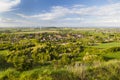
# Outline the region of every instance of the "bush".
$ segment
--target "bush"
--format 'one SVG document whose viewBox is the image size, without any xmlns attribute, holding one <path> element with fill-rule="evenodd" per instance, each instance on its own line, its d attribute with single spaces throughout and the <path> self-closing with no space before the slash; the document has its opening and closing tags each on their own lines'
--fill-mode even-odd
<svg viewBox="0 0 120 80">
<path fill-rule="evenodd" d="M 21 73 L 13 69 L 8 69 L 4 72 L 1 72 L 0 75 L 0 80 L 18 80 L 20 74 Z"/>
<path fill-rule="evenodd" d="M 100 61 L 102 60 L 102 57 L 95 54 L 86 53 L 84 57 L 83 58 L 84 63 L 85 62 L 89 62 Z"/>
<path fill-rule="evenodd" d="M 0 69 L 3 69 L 4 67 L 4 69 L 8 67 L 9 67 L 9 65 L 5 59 L 5 56 L 1 54 L 0 55 Z"/>
<path fill-rule="evenodd" d="M 17 51 L 10 53 L 7 57 L 7 62 L 13 64 L 14 68 L 21 71 L 26 70 L 28 70 L 32 68 L 33 64 L 33 60 L 31 56 L 31 53 L 32 49 L 26 49 L 21 51 Z"/>
</svg>

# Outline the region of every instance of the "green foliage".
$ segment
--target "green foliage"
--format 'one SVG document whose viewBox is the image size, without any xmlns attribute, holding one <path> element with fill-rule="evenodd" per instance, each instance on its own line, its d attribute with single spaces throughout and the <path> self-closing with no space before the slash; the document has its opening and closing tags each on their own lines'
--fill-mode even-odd
<svg viewBox="0 0 120 80">
<path fill-rule="evenodd" d="M 108 61 L 112 59 L 118 59 L 119 61 L 120 57 L 120 52 L 106 52 L 108 53 L 103 53 L 102 55 L 105 61 Z"/>
<path fill-rule="evenodd" d="M 112 48 L 106 49 L 106 52 L 116 52 L 120 51 L 120 47 L 110 47 Z"/>
<path fill-rule="evenodd" d="M 7 56 L 7 62 L 13 64 L 14 67 L 18 70 L 27 70 L 31 68 L 32 68 L 33 64 L 33 60 L 31 56 L 31 53 L 32 49 L 25 49 L 27 50 L 18 51 L 14 51 Z"/>
<path fill-rule="evenodd" d="M 59 60 L 59 64 L 64 65 L 70 64 L 71 61 L 70 61 L 69 57 L 65 54 L 63 54 L 61 59 Z"/>
<path fill-rule="evenodd" d="M 10 47 L 9 49 L 10 51 L 15 50 L 22 50 L 27 48 L 34 47 L 36 45 L 31 42 L 21 42 L 23 43 L 19 42 L 21 43 L 17 43 L 11 46 Z"/>
<path fill-rule="evenodd" d="M 3 69 L 10 67 L 9 66 L 9 65 L 6 60 L 4 55 L 0 54 L 0 70 Z"/>
<path fill-rule="evenodd" d="M 14 80 L 12 79 L 17 80 L 19 79 L 20 72 L 17 71 L 13 69 L 7 69 L 6 71 L 2 72 L 0 72 L 0 80 Z"/>
<path fill-rule="evenodd" d="M 102 57 L 95 54 L 86 53 L 84 57 L 83 58 L 84 63 L 85 62 L 89 62 L 100 61 L 102 60 Z"/>
<path fill-rule="evenodd" d="M 83 29 L 85 28 L 77 29 L 72 29 L 67 28 L 63 29 L 55 28 L 46 28 L 42 29 L 36 28 L 25 29 L 19 28 L 21 29 L 0 29 L 0 80 L 119 80 L 120 63 L 119 61 L 120 57 L 120 43 L 120 36 L 119 32 L 115 29 Z M 110 61 L 114 59 L 118 59 L 115 61 Z"/>
<path fill-rule="evenodd" d="M 0 46 L 0 50 L 5 50 L 10 48 L 11 46 L 10 45 L 12 44 L 8 43 L 1 43 Z"/>
</svg>

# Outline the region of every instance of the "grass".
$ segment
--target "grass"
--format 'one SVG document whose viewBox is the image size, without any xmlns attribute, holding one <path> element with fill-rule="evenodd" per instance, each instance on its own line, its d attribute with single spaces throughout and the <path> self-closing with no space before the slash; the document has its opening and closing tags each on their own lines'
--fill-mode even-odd
<svg viewBox="0 0 120 80">
<path fill-rule="evenodd" d="M 101 50 L 100 54 L 99 52 L 99 54 L 103 56 L 103 58 L 107 61 L 113 59 L 119 59 L 120 61 L 120 52 L 119 51 L 115 52 L 109 52 L 111 51 L 105 52 L 101 52 L 103 51 L 106 50 L 107 50 L 113 47 L 120 47 L 120 42 L 113 42 L 109 43 L 105 43 L 99 44 L 98 45 L 93 47 L 93 46 L 90 48 L 94 47 L 92 48 L 99 48 L 97 49 Z"/>
<path fill-rule="evenodd" d="M 120 64 L 120 61 L 118 60 L 111 60 L 107 62 L 99 62 L 99 65 L 97 61 L 97 64 L 95 64 L 88 66 L 84 65 L 76 66 L 72 67 L 68 66 L 68 71 L 72 72 L 73 74 L 79 77 L 79 80 L 120 80 L 120 76 L 119 78 L 120 74 L 119 75 L 120 70 L 120 66 L 119 68 Z"/>
<path fill-rule="evenodd" d="M 6 55 L 10 52 L 7 50 L 0 50 L 0 54 L 2 55 Z"/>
<path fill-rule="evenodd" d="M 118 59 L 120 60 L 120 52 L 116 52 L 112 53 L 105 53 L 101 56 L 103 56 L 105 60 Z"/>
<path fill-rule="evenodd" d="M 32 69 L 32 70 L 20 72 L 21 71 L 17 71 L 14 69 L 10 68 L 4 71 L 1 71 L 0 74 L 0 80 L 75 80 L 72 73 L 71 73 L 63 68 L 61 68 L 57 69 L 57 70 L 50 66 L 43 66 L 45 67 L 40 67 Z"/>
<path fill-rule="evenodd" d="M 35 31 L 31 32 L 30 31 L 28 32 L 16 32 L 13 34 L 25 34 L 38 33 L 46 33 L 44 32 L 51 33 L 56 33 L 60 32 L 56 30 L 55 32 L 54 30 L 52 31 L 47 30 L 49 31 L 45 30 L 47 31 L 42 30 L 44 31 L 39 31 L 33 32 Z"/>
<path fill-rule="evenodd" d="M 93 47 L 100 48 L 108 48 L 115 47 L 119 47 L 120 46 L 120 42 L 113 42 L 109 43 L 105 43 L 99 44 L 96 46 Z"/>
</svg>

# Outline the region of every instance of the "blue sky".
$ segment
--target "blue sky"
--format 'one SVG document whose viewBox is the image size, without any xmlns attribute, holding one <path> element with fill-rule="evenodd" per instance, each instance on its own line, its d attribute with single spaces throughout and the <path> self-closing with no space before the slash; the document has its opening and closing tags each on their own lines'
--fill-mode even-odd
<svg viewBox="0 0 120 80">
<path fill-rule="evenodd" d="M 88 1 L 84 0 L 21 0 L 21 4 L 19 5 L 18 6 L 19 9 L 18 12 L 22 12 L 22 13 L 30 15 L 28 14 L 36 14 L 41 12 L 48 11 L 52 8 L 50 7 L 57 6 L 63 6 L 70 7 L 77 4 L 80 5 L 78 4 L 84 5 L 88 5 L 86 6 L 93 5 L 101 5 L 102 3 L 102 5 L 108 2 L 104 0 L 97 0 L 99 1 L 93 0 L 86 0 Z"/>
<path fill-rule="evenodd" d="M 49 26 L 68 27 L 100 27 L 119 27 L 120 25 L 120 1 L 118 0 L 0 0 L 0 7 L 3 7 L 1 8 L 0 9 L 0 27 L 13 27 L 30 26 Z"/>
</svg>

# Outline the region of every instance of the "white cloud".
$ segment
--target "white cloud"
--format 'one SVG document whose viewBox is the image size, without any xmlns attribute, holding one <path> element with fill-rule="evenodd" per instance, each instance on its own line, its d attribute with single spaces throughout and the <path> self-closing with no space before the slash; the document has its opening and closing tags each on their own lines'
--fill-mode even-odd
<svg viewBox="0 0 120 80">
<path fill-rule="evenodd" d="M 29 18 L 31 17 L 23 14 L 18 13 L 18 14 L 15 15 L 25 18 Z"/>
<path fill-rule="evenodd" d="M 120 0 L 106 0 L 110 3 L 116 3 L 120 1 Z"/>
<path fill-rule="evenodd" d="M 22 17 L 23 18 L 25 18 L 25 20 L 21 21 L 23 20 L 18 21 L 18 23 L 22 23 L 24 26 L 24 24 L 31 25 L 31 24 L 33 25 L 43 25 L 48 26 L 46 25 L 51 26 L 51 25 L 54 26 L 120 26 L 120 3 L 112 3 L 110 4 L 109 4 L 101 6 L 90 6 L 80 5 L 82 4 L 78 5 L 79 4 L 75 5 L 74 5 L 70 7 L 56 6 L 52 7 L 50 11 L 29 16 L 29 15 L 20 14 L 20 13 L 15 15 Z M 34 21 L 33 24 L 32 23 L 32 21 Z"/>
<path fill-rule="evenodd" d="M 83 18 L 78 18 L 80 17 L 76 18 L 72 18 L 68 17 L 70 18 L 64 18 L 63 20 L 69 21 L 72 20 L 72 21 L 75 20 L 81 21 L 85 19 Z"/>
<path fill-rule="evenodd" d="M 28 16 L 21 14 L 16 14 L 18 15 L 25 18 L 37 18 L 41 20 L 51 20 L 63 17 L 68 17 L 68 15 L 78 15 L 79 18 L 81 18 L 81 16 L 86 16 L 91 17 L 89 16 L 97 17 L 101 16 L 99 17 L 110 16 L 114 16 L 118 15 L 120 17 L 119 13 L 120 15 L 120 3 L 114 3 L 116 4 L 112 4 L 101 6 L 92 6 L 88 7 L 80 5 L 75 5 L 70 8 L 59 6 L 52 7 L 50 12 L 47 12 L 34 15 Z M 75 7 L 76 6 L 78 7 Z"/>
<path fill-rule="evenodd" d="M 30 16 L 25 15 L 21 14 L 15 14 L 19 16 L 20 16 L 24 18 L 38 18 L 40 20 L 52 20 L 58 18 L 59 18 L 66 15 L 69 11 L 69 9 L 61 6 L 54 6 L 56 7 L 52 7 L 51 11 L 49 12 L 39 14 Z"/>
<path fill-rule="evenodd" d="M 76 5 L 71 6 L 75 8 L 80 7 L 78 8 L 82 7 L 85 7 L 85 5 L 79 4 L 74 4 Z"/>
<path fill-rule="evenodd" d="M 4 18 L 0 18 L 0 27 L 13 27 L 20 26 L 18 27 L 23 26 L 34 26 L 38 24 L 39 23 L 33 22 L 35 21 L 22 20 L 18 19 Z"/>
<path fill-rule="evenodd" d="M 7 18 L 0 18 L 0 22 L 3 23 L 15 22 L 15 20 Z"/>
<path fill-rule="evenodd" d="M 11 11 L 13 9 L 11 8 L 19 4 L 21 0 L 0 0 L 0 5 L 1 9 L 0 7 L 0 13 L 7 12 L 7 11 Z"/>
</svg>

